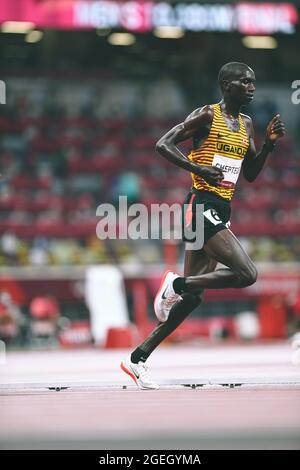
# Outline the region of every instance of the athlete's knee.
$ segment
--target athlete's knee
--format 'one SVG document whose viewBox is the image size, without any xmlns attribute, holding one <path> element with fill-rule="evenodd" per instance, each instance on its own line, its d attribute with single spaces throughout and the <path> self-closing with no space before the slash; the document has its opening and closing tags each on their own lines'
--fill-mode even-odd
<svg viewBox="0 0 300 470">
<path fill-rule="evenodd" d="M 251 262 L 246 265 L 241 269 L 239 270 L 238 275 L 240 280 L 241 286 L 241 287 L 245 287 L 253 285 L 256 282 L 258 273 L 256 268 L 254 264 Z"/>
</svg>

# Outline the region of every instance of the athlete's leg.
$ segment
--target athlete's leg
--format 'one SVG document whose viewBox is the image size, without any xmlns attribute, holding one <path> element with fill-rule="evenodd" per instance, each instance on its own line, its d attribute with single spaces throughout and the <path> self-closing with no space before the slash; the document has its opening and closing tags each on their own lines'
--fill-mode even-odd
<svg viewBox="0 0 300 470">
<path fill-rule="evenodd" d="M 184 277 L 191 276 L 195 276 L 213 272 L 218 262 L 210 256 L 204 249 L 199 250 L 187 249 L 185 250 L 184 271 Z"/>
<path fill-rule="evenodd" d="M 204 246 L 204 250 L 208 256 L 218 262 L 224 264 L 228 268 L 223 268 L 209 273 L 193 276 L 187 275 L 186 279 L 180 278 L 176 279 L 174 283 L 175 291 L 179 293 L 201 293 L 203 289 L 234 288 L 245 287 L 251 285 L 256 281 L 257 273 L 255 266 L 247 254 L 238 240 L 230 230 L 224 229 L 211 237 Z"/>
<path fill-rule="evenodd" d="M 174 304 L 170 311 L 169 316 L 166 322 L 160 322 L 150 334 L 131 355 L 132 361 L 146 360 L 158 345 L 176 329 L 193 310 L 201 303 L 203 291 L 198 289 L 196 296 L 192 293 L 186 293 L 182 295 L 182 299 Z M 211 272 L 215 269 L 217 262 L 214 260 L 203 250 L 186 250 L 185 257 L 184 275 L 197 275 Z"/>
</svg>

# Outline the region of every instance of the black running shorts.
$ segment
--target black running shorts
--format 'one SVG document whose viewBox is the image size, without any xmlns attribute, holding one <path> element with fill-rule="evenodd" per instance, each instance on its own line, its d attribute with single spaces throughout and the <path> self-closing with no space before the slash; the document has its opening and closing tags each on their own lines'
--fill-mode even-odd
<svg viewBox="0 0 300 470">
<path fill-rule="evenodd" d="M 190 238 L 190 233 L 189 229 L 192 228 L 192 233 L 195 233 L 196 229 L 196 209 L 197 205 L 201 204 L 203 205 L 203 209 L 198 205 L 198 209 L 203 216 L 203 224 L 198 225 L 204 229 L 203 238 L 203 242 L 205 243 L 214 235 L 220 231 L 229 227 L 230 223 L 231 206 L 230 202 L 208 191 L 198 190 L 196 188 L 192 188 L 184 202 L 182 214 L 182 237 L 184 242 L 195 242 L 195 238 Z"/>
</svg>

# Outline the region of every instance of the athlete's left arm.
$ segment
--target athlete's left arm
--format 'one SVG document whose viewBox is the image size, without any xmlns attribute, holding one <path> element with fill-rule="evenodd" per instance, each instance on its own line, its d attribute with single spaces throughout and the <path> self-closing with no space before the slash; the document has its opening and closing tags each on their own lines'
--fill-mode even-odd
<svg viewBox="0 0 300 470">
<path fill-rule="evenodd" d="M 250 140 L 249 147 L 243 162 L 243 175 L 247 181 L 252 182 L 255 180 L 263 168 L 267 158 L 274 148 L 276 141 L 285 135 L 285 127 L 278 113 L 270 122 L 267 127 L 265 141 L 259 153 L 257 153 L 254 140 L 254 131 L 252 121 L 249 116 L 243 116 L 247 132 Z"/>
</svg>

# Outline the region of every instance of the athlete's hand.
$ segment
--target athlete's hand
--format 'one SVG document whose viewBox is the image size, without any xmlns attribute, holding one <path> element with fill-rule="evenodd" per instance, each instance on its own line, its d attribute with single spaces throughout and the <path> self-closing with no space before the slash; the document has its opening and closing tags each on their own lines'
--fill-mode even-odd
<svg viewBox="0 0 300 470">
<path fill-rule="evenodd" d="M 221 169 L 215 166 L 199 166 L 199 171 L 197 171 L 197 174 L 203 178 L 206 182 L 213 186 L 217 186 L 221 183 L 224 178 L 224 175 Z"/>
<path fill-rule="evenodd" d="M 270 122 L 267 127 L 266 134 L 266 142 L 270 142 L 275 143 L 277 140 L 285 135 L 285 128 L 283 123 L 280 118 L 280 114 L 277 114 Z"/>
</svg>

